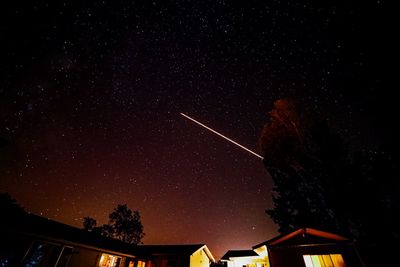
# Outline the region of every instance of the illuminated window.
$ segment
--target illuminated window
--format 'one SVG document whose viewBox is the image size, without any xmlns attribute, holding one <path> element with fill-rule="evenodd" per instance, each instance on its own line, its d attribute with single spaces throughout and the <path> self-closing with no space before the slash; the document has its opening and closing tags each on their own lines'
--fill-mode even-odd
<svg viewBox="0 0 400 267">
<path fill-rule="evenodd" d="M 145 267 L 146 263 L 144 261 L 140 261 L 139 259 L 137 266 L 138 267 Z"/>
<path fill-rule="evenodd" d="M 345 267 L 345 264 L 343 258 L 341 254 L 329 254 L 325 255 L 303 255 L 303 257 L 306 267 Z"/>
<path fill-rule="evenodd" d="M 109 254 L 104 254 L 104 252 L 101 256 L 98 267 L 119 267 L 119 266 L 121 259 L 120 257 L 111 255 Z"/>
</svg>

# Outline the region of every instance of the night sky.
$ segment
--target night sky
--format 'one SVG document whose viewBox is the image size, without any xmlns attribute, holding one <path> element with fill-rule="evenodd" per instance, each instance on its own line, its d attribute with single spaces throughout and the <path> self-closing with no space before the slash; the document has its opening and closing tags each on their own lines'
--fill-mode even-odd
<svg viewBox="0 0 400 267">
<path fill-rule="evenodd" d="M 304 100 L 318 112 L 322 112 L 343 136 L 353 144 L 371 149 L 389 145 L 394 136 L 391 127 L 395 101 L 385 84 L 390 54 L 389 23 L 384 13 L 385 1 L 247 1 L 235 5 L 228 1 L 92 1 L 77 4 L 59 1 L 29 1 L 34 3 L 3 3 L 0 12 L 1 49 L 0 54 L 0 191 L 10 193 L 27 211 L 81 228 L 84 216 L 95 217 L 100 224 L 107 222 L 107 216 L 117 204 L 126 203 L 131 209 L 140 210 L 146 234 L 143 243 L 149 244 L 206 243 L 217 259 L 229 249 L 245 249 L 276 236 L 277 228 L 264 212 L 272 206 L 272 181 L 260 159 L 224 140 L 179 115 L 184 112 L 258 153 L 260 133 L 275 100 L 287 97 Z"/>
</svg>

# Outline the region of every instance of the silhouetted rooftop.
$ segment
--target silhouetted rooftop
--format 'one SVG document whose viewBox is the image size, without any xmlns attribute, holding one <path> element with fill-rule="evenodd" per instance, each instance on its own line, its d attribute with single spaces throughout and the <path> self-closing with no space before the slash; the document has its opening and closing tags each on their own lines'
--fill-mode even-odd
<svg viewBox="0 0 400 267">
<path fill-rule="evenodd" d="M 252 247 L 254 249 L 258 248 L 264 245 L 268 247 L 268 246 L 272 246 L 286 244 L 316 243 L 324 243 L 333 241 L 336 242 L 346 242 L 350 241 L 350 240 L 342 236 L 328 232 L 323 231 L 310 228 L 300 228 L 289 233 L 280 235 L 267 241 L 263 242 Z"/>
<path fill-rule="evenodd" d="M 141 254 L 147 254 L 158 255 L 167 254 L 172 255 L 170 254 L 185 255 L 190 255 L 192 254 L 204 246 L 204 244 L 188 244 L 184 245 L 140 245 L 136 247 L 136 251 L 137 251 Z"/>
<path fill-rule="evenodd" d="M 221 260 L 228 260 L 232 257 L 243 257 L 258 256 L 258 255 L 255 251 L 251 250 L 229 250 L 222 256 Z"/>
<path fill-rule="evenodd" d="M 27 235 L 50 241 L 58 241 L 64 243 L 77 244 L 85 246 L 103 249 L 109 251 L 113 251 L 129 255 L 136 255 L 135 245 L 125 243 L 116 239 L 108 238 L 96 233 L 94 233 L 68 225 L 48 219 L 32 214 L 25 213 L 11 216 L 4 215 L 0 222 L 0 233 L 7 235 L 11 235 L 18 234 Z"/>
</svg>

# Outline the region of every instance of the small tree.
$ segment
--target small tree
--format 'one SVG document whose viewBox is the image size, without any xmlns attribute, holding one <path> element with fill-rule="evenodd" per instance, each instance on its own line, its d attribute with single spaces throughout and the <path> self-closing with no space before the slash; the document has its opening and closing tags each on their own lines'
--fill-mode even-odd
<svg viewBox="0 0 400 267">
<path fill-rule="evenodd" d="M 120 240 L 124 242 L 137 245 L 141 243 L 142 238 L 144 237 L 145 233 L 143 232 L 144 228 L 141 221 L 141 217 L 139 211 L 133 211 L 128 208 L 126 204 L 119 204 L 109 215 L 109 223 L 99 227 L 96 227 L 96 220 L 89 217 L 85 217 L 83 223 L 84 229 L 97 233 L 99 233 L 104 236 Z"/>
<path fill-rule="evenodd" d="M 93 231 L 93 230 L 96 226 L 97 225 L 97 221 L 93 218 L 89 217 L 84 217 L 83 220 L 84 220 L 83 223 L 83 228 L 88 231 Z"/>
<path fill-rule="evenodd" d="M 0 193 L 0 210 L 2 215 L 9 215 L 7 216 L 14 215 L 19 215 L 26 214 L 26 213 L 23 207 L 20 206 L 15 199 L 11 197 L 8 193 Z"/>
<path fill-rule="evenodd" d="M 112 229 L 112 236 L 115 238 L 127 243 L 135 244 L 139 244 L 144 236 L 143 227 L 140 215 L 138 211 L 133 211 L 128 208 L 126 204 L 122 205 L 118 205 L 114 210 L 109 216 L 109 224 Z"/>
</svg>

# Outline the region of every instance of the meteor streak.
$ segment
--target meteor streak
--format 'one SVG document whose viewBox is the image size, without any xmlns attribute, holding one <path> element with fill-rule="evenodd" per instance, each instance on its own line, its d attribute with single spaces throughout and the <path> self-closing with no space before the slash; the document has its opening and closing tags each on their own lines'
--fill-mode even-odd
<svg viewBox="0 0 400 267">
<path fill-rule="evenodd" d="M 205 128 L 223 138 L 234 144 L 252 154 L 257 157 L 261 159 L 263 159 L 263 157 L 247 148 L 243 146 L 229 138 L 216 131 L 209 127 L 192 118 L 187 115 L 183 113 L 179 113 L 183 116 L 188 119 Z"/>
</svg>

